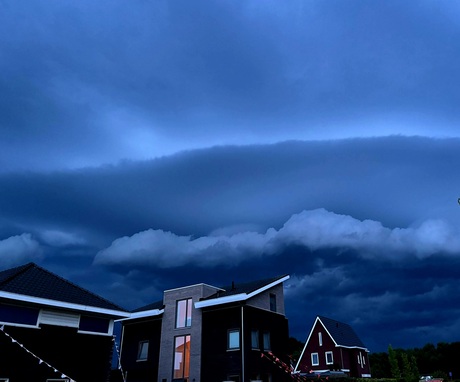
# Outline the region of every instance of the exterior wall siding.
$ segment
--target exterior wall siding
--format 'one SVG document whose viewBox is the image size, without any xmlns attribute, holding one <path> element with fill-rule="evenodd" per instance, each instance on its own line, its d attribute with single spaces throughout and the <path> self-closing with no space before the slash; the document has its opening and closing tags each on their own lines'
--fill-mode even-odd
<svg viewBox="0 0 460 382">
<path fill-rule="evenodd" d="M 285 316 L 284 293 L 283 284 L 279 284 L 269 289 L 265 292 L 255 296 L 247 301 L 247 305 L 266 310 L 270 310 L 270 294 L 274 294 L 276 297 L 276 312 Z"/>
<path fill-rule="evenodd" d="M 229 304 L 228 306 L 203 309 L 203 322 L 204 328 L 203 332 L 202 377 L 201 382 L 223 381 L 237 378 L 241 381 L 247 382 L 251 380 L 276 381 L 289 380 L 290 376 L 276 365 L 261 356 L 263 352 L 263 332 L 270 333 L 271 352 L 286 362 L 283 358 L 287 352 L 286 348 L 288 337 L 288 328 L 287 319 L 281 315 L 242 304 Z M 240 350 L 227 350 L 228 329 L 240 329 Z M 251 330 L 259 330 L 259 349 L 253 349 L 251 345 Z M 242 327 L 244 331 L 241 336 Z"/>
<path fill-rule="evenodd" d="M 360 377 L 364 374 L 370 374 L 370 370 L 367 353 L 363 349 L 357 348 L 336 347 L 335 343 L 326 330 L 319 322 L 316 322 L 304 351 L 301 359 L 299 363 L 298 369 L 303 372 L 327 370 L 349 370 L 350 377 Z M 318 353 L 319 361 L 319 365 L 313 366 L 311 362 L 311 353 Z M 330 350 L 333 354 L 333 364 L 326 364 L 326 354 Z M 358 362 L 358 356 L 360 355 L 366 358 L 362 366 Z M 322 347 L 319 343 L 319 332 L 322 332 Z"/>
<path fill-rule="evenodd" d="M 126 323 L 123 327 L 123 341 L 121 355 L 121 363 L 123 370 L 127 374 L 128 381 L 133 382 L 150 381 L 154 382 L 157 380 L 159 363 L 159 354 L 161 339 L 161 316 L 155 317 L 141 319 Z M 149 340 L 147 360 L 143 361 L 137 361 L 139 346 L 139 342 Z"/>
</svg>

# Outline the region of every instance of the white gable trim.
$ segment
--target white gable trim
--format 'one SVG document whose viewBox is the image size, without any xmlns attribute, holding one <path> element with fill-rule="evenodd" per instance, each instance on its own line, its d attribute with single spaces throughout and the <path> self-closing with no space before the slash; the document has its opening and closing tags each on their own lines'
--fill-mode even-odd
<svg viewBox="0 0 460 382">
<path fill-rule="evenodd" d="M 337 343 L 333 337 L 328 331 L 325 326 L 322 322 L 320 318 L 318 316 L 318 319 L 321 324 L 328 334 L 329 336 L 333 341 L 335 345 L 335 347 L 351 349 L 361 349 L 367 352 L 369 352 L 367 348 L 358 346 L 349 346 L 341 345 L 337 344 Z"/>
<path fill-rule="evenodd" d="M 129 317 L 131 313 L 122 311 L 102 308 L 85 305 L 78 304 L 65 302 L 43 298 L 36 297 L 8 292 L 0 291 L 0 298 L 5 298 L 11 300 L 22 302 L 26 302 L 38 304 L 40 305 L 56 307 L 75 310 L 85 312 L 97 313 L 112 316 L 125 317 Z"/>
<path fill-rule="evenodd" d="M 243 301 L 245 301 L 273 287 L 289 279 L 291 276 L 287 275 L 250 293 L 249 294 L 243 293 L 207 300 L 196 302 L 194 304 L 197 309 L 229 303 Z"/>
<path fill-rule="evenodd" d="M 317 316 L 313 324 L 306 341 L 305 342 L 304 347 L 299 358 L 295 367 L 294 371 L 298 371 L 298 368 L 301 361 L 304 355 L 305 351 L 307 347 L 313 332 L 319 319 Z"/>
<path fill-rule="evenodd" d="M 326 327 L 323 323 L 319 317 L 316 319 L 320 322 L 324 329 L 332 340 L 334 342 L 335 346 L 335 347 L 339 347 L 339 346 L 333 337 L 329 332 Z"/>
</svg>

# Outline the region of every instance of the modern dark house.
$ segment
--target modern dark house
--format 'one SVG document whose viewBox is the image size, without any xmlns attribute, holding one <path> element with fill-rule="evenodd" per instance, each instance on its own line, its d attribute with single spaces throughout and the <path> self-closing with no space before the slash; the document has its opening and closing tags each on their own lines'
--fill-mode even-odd
<svg viewBox="0 0 460 382">
<path fill-rule="evenodd" d="M 237 284 L 233 283 L 229 287 L 221 288 L 205 284 L 198 284 L 165 291 L 161 301 L 133 311 L 130 317 L 122 320 L 121 359 L 121 367 L 125 374 L 125 380 L 131 382 L 151 381 L 166 382 L 200 382 L 233 381 L 238 382 L 261 381 L 267 382 L 289 380 L 290 372 L 282 367 L 287 352 L 288 334 L 288 322 L 285 316 L 283 284 L 289 277 L 287 275 L 266 280 Z"/>
<path fill-rule="evenodd" d="M 80 287 L 32 263 L 24 265 L 0 272 L 0 381 L 18 382 L 27 381 L 50 381 L 105 382 L 109 377 L 113 350 L 113 332 L 114 320 L 129 316 L 129 312 L 103 298 Z"/>
<path fill-rule="evenodd" d="M 347 324 L 325 317 L 317 316 L 309 334 L 300 357 L 294 371 L 298 372 L 323 374 L 332 371 L 338 371 L 343 372 L 352 377 L 371 377 L 368 355 L 368 350 L 351 327 Z"/>
</svg>

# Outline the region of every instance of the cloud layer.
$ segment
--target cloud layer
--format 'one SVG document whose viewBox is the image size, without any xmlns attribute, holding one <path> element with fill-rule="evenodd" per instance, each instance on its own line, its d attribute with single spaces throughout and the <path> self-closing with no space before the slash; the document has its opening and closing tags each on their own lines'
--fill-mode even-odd
<svg viewBox="0 0 460 382">
<path fill-rule="evenodd" d="M 167 155 L 186 149 L 204 148 L 219 144 L 265 144 L 290 139 L 306 140 L 380 136 L 395 134 L 457 137 L 459 90 L 455 85 L 458 81 L 459 52 L 458 6 L 450 1 L 422 2 L 416 6 L 395 1 L 375 2 L 370 6 L 361 2 L 344 4 L 335 0 L 324 3 L 296 0 L 291 2 L 271 1 L 269 7 L 252 0 L 241 3 L 222 1 L 217 3 L 178 1 L 173 3 L 161 1 L 127 3 L 119 0 L 94 2 L 82 0 L 77 3 L 39 3 L 28 0 L 18 2 L 7 0 L 0 4 L 0 47 L 4 55 L 0 68 L 0 96 L 7 101 L 0 110 L 0 160 L 2 170 L 73 168 L 115 162 L 123 158 L 146 159 Z"/>
<path fill-rule="evenodd" d="M 116 239 L 111 245 L 97 254 L 94 262 L 102 264 L 148 265 L 161 268 L 189 265 L 205 267 L 214 267 L 220 264 L 237 266 L 242 261 L 252 260 L 280 253 L 284 247 L 293 245 L 304 246 L 311 250 L 337 248 L 357 250 L 363 257 L 384 256 L 389 259 L 397 259 L 404 256 L 426 257 L 440 253 L 460 255 L 460 232 L 441 220 L 423 222 L 418 228 L 386 228 L 379 222 L 367 220 L 361 221 L 349 216 L 335 214 L 322 209 L 294 214 L 279 230 L 272 228 L 263 233 L 251 232 L 243 232 L 227 236 L 208 236 L 196 238 L 189 236 L 181 236 L 160 230 L 147 230 L 128 237 Z"/>
<path fill-rule="evenodd" d="M 413 346 L 423 341 L 459 340 L 459 244 L 460 140 L 459 87 L 460 45 L 459 6 L 450 0 L 405 2 L 395 0 L 362 2 L 292 0 L 193 2 L 187 0 L 46 2 L 5 0 L 0 2 L 0 213 L 0 266 L 7 267 L 33 260 L 55 272 L 126 307 L 135 308 L 161 298 L 161 290 L 191 283 L 206 282 L 218 285 L 287 273 L 292 274 L 285 293 L 292 335 L 302 339 L 317 313 L 352 323 L 372 350 L 385 350 L 388 344 Z"/>
</svg>

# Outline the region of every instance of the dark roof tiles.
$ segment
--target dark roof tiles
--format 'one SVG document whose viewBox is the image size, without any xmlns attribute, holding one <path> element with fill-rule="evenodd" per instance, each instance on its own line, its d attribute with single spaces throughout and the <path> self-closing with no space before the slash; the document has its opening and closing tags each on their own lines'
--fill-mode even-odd
<svg viewBox="0 0 460 382">
<path fill-rule="evenodd" d="M 162 300 L 155 302 L 139 308 L 132 310 L 131 313 L 153 310 L 158 309 L 160 310 L 164 308 L 163 300 Z"/>
<path fill-rule="evenodd" d="M 350 325 L 322 316 L 318 316 L 318 317 L 334 340 L 339 346 L 351 347 L 355 347 L 366 348 L 360 339 L 354 331 Z"/>
<path fill-rule="evenodd" d="M 32 262 L 27 264 L 0 272 L 0 291 L 63 302 L 100 308 L 121 311 L 126 311 L 126 310 L 107 300 L 85 289 L 80 287 L 45 269 Z"/>
</svg>

